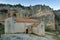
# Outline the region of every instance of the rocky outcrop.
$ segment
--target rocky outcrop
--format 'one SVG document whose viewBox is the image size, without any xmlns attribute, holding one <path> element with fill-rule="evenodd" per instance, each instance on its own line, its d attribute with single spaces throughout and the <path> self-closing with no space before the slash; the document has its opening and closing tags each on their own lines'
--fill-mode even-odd
<svg viewBox="0 0 60 40">
<path fill-rule="evenodd" d="M 40 20 L 40 21 L 44 21 L 45 23 L 46 29 L 53 30 L 55 30 L 55 15 L 53 13 L 52 9 L 50 7 L 43 5 L 44 6 L 39 5 L 41 6 L 37 5 L 30 8 L 34 9 L 33 10 L 34 15 L 33 13 L 32 16 L 32 18 L 35 18 L 36 20 L 36 18 Z M 35 13 L 34 14 L 34 12 L 35 12 Z"/>
</svg>

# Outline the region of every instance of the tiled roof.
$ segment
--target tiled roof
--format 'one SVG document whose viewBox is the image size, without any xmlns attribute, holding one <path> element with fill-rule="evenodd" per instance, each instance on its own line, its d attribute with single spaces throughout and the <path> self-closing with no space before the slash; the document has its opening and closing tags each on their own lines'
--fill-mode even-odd
<svg viewBox="0 0 60 40">
<path fill-rule="evenodd" d="M 24 22 L 33 23 L 37 23 L 38 21 L 38 20 L 26 18 L 16 18 L 16 20 L 14 21 L 19 22 Z"/>
</svg>

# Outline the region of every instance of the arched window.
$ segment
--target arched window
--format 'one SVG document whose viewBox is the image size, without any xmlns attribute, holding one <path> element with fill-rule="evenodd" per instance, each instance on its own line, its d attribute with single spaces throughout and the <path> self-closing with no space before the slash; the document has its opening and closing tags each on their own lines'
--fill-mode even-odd
<svg viewBox="0 0 60 40">
<path fill-rule="evenodd" d="M 13 14 L 14 17 L 16 17 L 16 14 Z"/>
<path fill-rule="evenodd" d="M 1 9 L 0 12 L 7 13 L 9 11 L 6 9 Z"/>
</svg>

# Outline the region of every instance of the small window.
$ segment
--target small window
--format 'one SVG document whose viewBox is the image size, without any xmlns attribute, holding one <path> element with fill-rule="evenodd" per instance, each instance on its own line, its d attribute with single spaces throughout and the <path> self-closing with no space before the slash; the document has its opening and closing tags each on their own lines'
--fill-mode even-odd
<svg viewBox="0 0 60 40">
<path fill-rule="evenodd" d="M 13 14 L 14 17 L 16 17 L 16 14 Z"/>
</svg>

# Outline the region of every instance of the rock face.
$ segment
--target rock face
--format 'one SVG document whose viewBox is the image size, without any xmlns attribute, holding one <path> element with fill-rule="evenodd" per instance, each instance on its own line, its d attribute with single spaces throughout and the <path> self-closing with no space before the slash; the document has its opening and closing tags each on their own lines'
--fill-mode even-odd
<svg viewBox="0 0 60 40">
<path fill-rule="evenodd" d="M 46 29 L 56 30 L 55 29 L 55 22 L 54 18 L 55 20 L 55 15 L 53 13 L 52 9 L 48 6 L 42 5 L 38 5 L 26 7 L 19 5 L 10 5 L 8 6 L 7 7 L 9 13 L 10 13 L 14 12 L 13 13 L 19 14 L 20 17 L 27 18 L 27 17 L 31 18 L 35 18 L 36 20 L 36 18 L 40 20 L 38 21 L 44 20 L 45 22 Z M 5 7 L 7 6 L 1 5 Z M 18 16 L 17 14 L 16 16 Z M 4 15 L 5 15 L 5 14 L 4 13 Z"/>
<path fill-rule="evenodd" d="M 43 5 L 44 6 L 39 5 L 41 6 L 37 5 L 30 8 L 33 10 L 32 13 L 33 11 L 32 18 L 35 18 L 36 20 L 36 18 L 40 20 L 40 21 L 44 20 L 45 22 L 46 29 L 53 30 L 55 30 L 55 15 L 53 13 L 52 9 L 50 7 Z"/>
<path fill-rule="evenodd" d="M 60 32 L 60 10 L 55 10 L 53 11 L 55 15 L 55 24 L 56 30 Z"/>
</svg>

